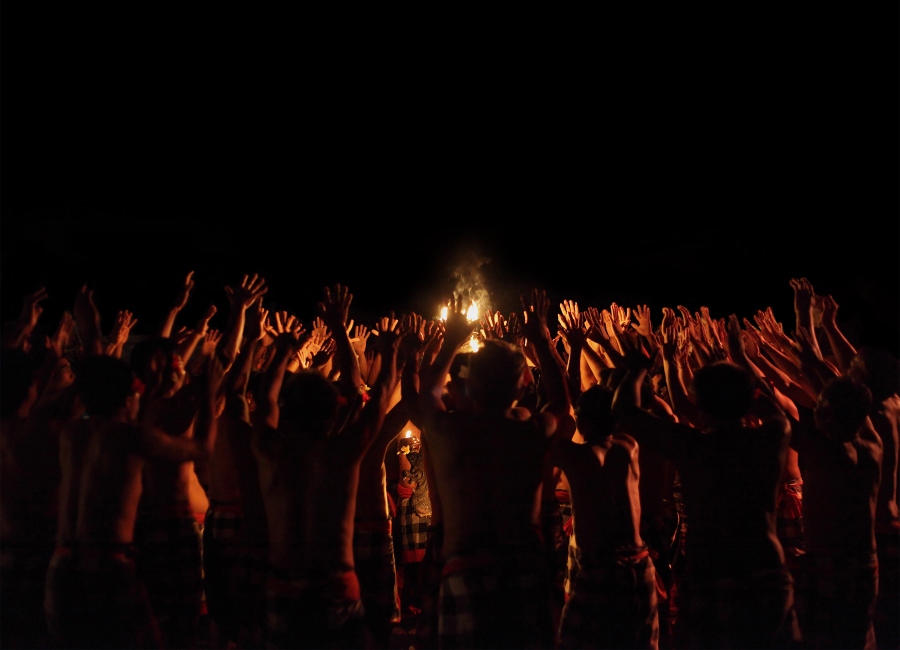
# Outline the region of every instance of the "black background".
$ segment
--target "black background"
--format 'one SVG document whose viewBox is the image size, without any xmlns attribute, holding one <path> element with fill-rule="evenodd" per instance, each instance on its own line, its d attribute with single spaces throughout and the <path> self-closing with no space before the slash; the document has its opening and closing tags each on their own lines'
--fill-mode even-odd
<svg viewBox="0 0 900 650">
<path fill-rule="evenodd" d="M 186 272 L 194 269 L 197 287 L 180 323 L 189 325 L 210 301 L 220 308 L 212 326 L 223 325 L 228 307 L 222 287 L 256 271 L 268 280 L 267 303 L 309 319 L 326 283 L 345 282 L 355 294 L 351 315 L 369 325 L 390 310 L 436 315 L 438 301 L 457 286 L 456 269 L 485 288 L 490 306 L 508 313 L 530 287 L 546 288 L 555 302 L 567 297 L 592 306 L 649 304 L 658 323 L 661 306 L 709 307 L 714 316 L 748 316 L 770 305 L 787 327 L 793 322 L 791 278 L 804 276 L 840 304 L 839 318 L 854 342 L 900 347 L 897 15 L 779 9 L 779 14 L 682 16 L 657 38 L 663 15 L 625 24 L 632 40 L 611 42 L 617 29 L 606 26 L 587 37 L 579 17 L 554 17 L 525 31 L 460 20 L 381 39 L 360 28 L 364 15 L 326 21 L 273 15 L 205 16 L 11 11 L 6 5 L 2 21 L 0 288 L 3 319 L 14 317 L 27 290 L 47 285 L 46 321 L 52 325 L 83 282 L 92 287 L 107 330 L 118 308 L 135 311 L 142 334 L 158 322 Z"/>
</svg>

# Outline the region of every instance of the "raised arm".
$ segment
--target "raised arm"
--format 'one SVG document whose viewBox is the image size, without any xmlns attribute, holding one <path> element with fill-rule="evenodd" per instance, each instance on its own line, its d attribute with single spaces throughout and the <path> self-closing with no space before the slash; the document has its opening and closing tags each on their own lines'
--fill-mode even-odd
<svg viewBox="0 0 900 650">
<path fill-rule="evenodd" d="M 847 340 L 837 323 L 838 304 L 831 295 L 826 295 L 821 298 L 822 314 L 822 319 L 821 323 L 836 361 L 841 372 L 844 373 L 849 369 L 851 361 L 856 353 L 855 347 Z"/>
<path fill-rule="evenodd" d="M 280 419 L 279 398 L 288 364 L 302 344 L 301 336 L 306 333 L 299 321 L 293 329 L 279 334 L 273 343 L 274 351 L 272 360 L 261 379 L 259 387 L 259 397 L 256 401 L 257 405 L 257 412 L 254 421 L 254 426 L 266 426 L 277 430 Z"/>
<path fill-rule="evenodd" d="M 42 287 L 24 297 L 21 311 L 18 316 L 8 327 L 4 327 L 3 342 L 3 348 L 10 348 L 25 349 L 26 342 L 36 326 L 43 311 L 42 302 L 48 298 L 46 288 Z"/>
<path fill-rule="evenodd" d="M 254 273 L 251 277 L 244 274 L 240 283 L 234 286 L 228 286 L 224 288 L 230 304 L 228 319 L 217 352 L 222 358 L 227 368 L 235 361 L 243 338 L 246 319 L 246 313 L 249 307 L 266 293 L 268 289 L 263 278 Z"/>
<path fill-rule="evenodd" d="M 466 309 L 462 295 L 456 295 L 448 300 L 448 314 L 444 327 L 443 340 L 440 350 L 431 364 L 423 364 L 420 368 L 420 391 L 419 405 L 424 413 L 445 410 L 442 396 L 447 376 L 450 371 L 453 360 L 474 330 L 476 323 L 470 323 L 466 316 Z"/>
<path fill-rule="evenodd" d="M 533 343 L 540 366 L 542 383 L 546 394 L 546 402 L 540 412 L 553 414 L 557 422 L 557 433 L 562 430 L 561 425 L 566 418 L 570 419 L 571 403 L 565 377 L 552 352 L 552 340 L 547 323 L 547 315 L 550 303 L 544 290 L 533 289 L 531 293 L 521 297 L 525 320 L 522 325 L 525 336 Z"/>
<path fill-rule="evenodd" d="M 133 315 L 131 311 L 121 309 L 118 313 L 112 329 L 107 339 L 106 354 L 117 358 L 121 358 L 124 346 L 127 342 L 131 331 L 138 321 Z"/>
<path fill-rule="evenodd" d="M 172 336 L 172 332 L 177 315 L 186 305 L 195 283 L 193 279 L 194 271 L 192 270 L 187 275 L 162 323 L 159 333 L 160 336 L 168 338 Z"/>
</svg>

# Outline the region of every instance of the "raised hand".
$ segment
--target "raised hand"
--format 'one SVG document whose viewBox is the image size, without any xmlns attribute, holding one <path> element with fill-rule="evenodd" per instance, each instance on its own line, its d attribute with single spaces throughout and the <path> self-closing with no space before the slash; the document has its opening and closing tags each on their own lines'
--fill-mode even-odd
<svg viewBox="0 0 900 650">
<path fill-rule="evenodd" d="M 46 338 L 46 347 L 52 351 L 58 359 L 63 357 L 69 345 L 75 330 L 75 322 L 71 312 L 65 311 L 62 316 L 57 329 L 52 336 Z"/>
<path fill-rule="evenodd" d="M 484 339 L 492 338 L 499 339 L 503 338 L 505 331 L 505 323 L 501 312 L 488 310 L 481 318 L 481 334 Z"/>
<path fill-rule="evenodd" d="M 222 337 L 222 333 L 218 330 L 212 329 L 206 332 L 201 347 L 201 356 L 207 356 L 213 354 L 218 344 Z"/>
<path fill-rule="evenodd" d="M 521 296 L 524 318 L 522 328 L 524 336 L 533 341 L 539 338 L 544 338 L 549 341 L 551 340 L 547 319 L 549 303 L 545 290 L 533 289 L 530 294 L 525 294 Z"/>
<path fill-rule="evenodd" d="M 322 344 L 317 352 L 313 354 L 309 362 L 309 367 L 320 369 L 324 368 L 333 356 L 336 348 L 336 343 L 334 339 L 330 338 Z"/>
<path fill-rule="evenodd" d="M 464 301 L 463 294 L 455 294 L 447 301 L 448 311 L 448 315 L 444 327 L 444 342 L 456 350 L 464 343 L 468 340 L 474 330 L 475 325 L 469 322 L 466 315 L 467 307 L 469 301 L 467 297 Z"/>
<path fill-rule="evenodd" d="M 112 329 L 108 337 L 107 350 L 107 354 L 121 359 L 122 350 L 129 337 L 131 329 L 137 322 L 131 311 L 121 309 L 118 313 Z"/>
<path fill-rule="evenodd" d="M 49 297 L 45 287 L 40 287 L 39 289 L 25 296 L 20 314 L 17 321 L 28 328 L 29 333 L 36 326 L 43 311 L 43 306 L 40 304 Z"/>
<path fill-rule="evenodd" d="M 633 313 L 637 322 L 630 325 L 642 336 L 648 340 L 653 340 L 653 331 L 651 319 L 651 313 L 649 307 L 646 305 L 638 305 Z"/>
<path fill-rule="evenodd" d="M 558 317 L 559 326 L 558 331 L 564 342 L 567 347 L 583 348 L 586 343 L 587 337 L 587 325 L 585 321 L 585 315 L 580 312 L 577 302 L 569 301 L 564 301 L 560 306 L 561 311 Z"/>
<path fill-rule="evenodd" d="M 266 293 L 268 289 L 265 284 L 265 280 L 256 274 L 249 276 L 245 274 L 239 284 L 234 286 L 225 286 L 224 289 L 226 293 L 232 309 L 246 309 L 256 300 Z"/>
<path fill-rule="evenodd" d="M 266 325 L 268 318 L 268 310 L 264 308 L 262 298 L 259 298 L 248 308 L 247 319 L 244 332 L 245 336 L 248 341 L 260 341 L 264 339 L 266 334 Z"/>
<path fill-rule="evenodd" d="M 188 273 L 173 302 L 172 308 L 176 310 L 181 310 L 186 306 L 191 292 L 195 285 L 193 278 L 194 272 L 193 270 Z"/>
<path fill-rule="evenodd" d="M 344 330 L 349 316 L 349 308 L 353 298 L 352 294 L 347 287 L 336 283 L 333 287 L 324 287 L 324 300 L 318 303 L 320 314 L 325 326 L 329 327 L 332 331 Z"/>
<path fill-rule="evenodd" d="M 353 328 L 353 321 L 351 320 L 347 328 L 347 332 L 350 337 L 350 341 L 353 348 L 357 355 L 361 360 L 365 360 L 365 353 L 371 331 L 364 325 L 360 324 Z"/>
</svg>

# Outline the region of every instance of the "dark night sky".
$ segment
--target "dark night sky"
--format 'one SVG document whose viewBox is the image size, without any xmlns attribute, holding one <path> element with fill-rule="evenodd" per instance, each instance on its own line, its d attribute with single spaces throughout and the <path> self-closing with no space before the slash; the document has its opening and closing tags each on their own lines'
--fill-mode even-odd
<svg viewBox="0 0 900 650">
<path fill-rule="evenodd" d="M 276 56 L 269 36 L 237 42 L 173 27 L 163 39 L 150 29 L 67 30 L 68 16 L 13 15 L 4 7 L 0 155 L 0 295 L 3 319 L 14 316 L 23 294 L 41 282 L 49 287 L 48 319 L 69 306 L 79 283 L 90 283 L 106 323 L 120 308 L 131 308 L 146 327 L 161 315 L 184 273 L 194 268 L 197 284 L 185 321 L 215 301 L 223 325 L 227 306 L 221 286 L 258 271 L 269 281 L 268 302 L 308 319 L 324 285 L 342 281 L 355 293 L 354 316 L 369 323 L 389 310 L 431 312 L 452 284 L 453 268 L 476 269 L 495 309 L 513 310 L 520 292 L 536 286 L 548 289 L 553 300 L 571 298 L 592 306 L 649 304 L 658 320 L 661 306 L 709 307 L 714 316 L 750 315 L 770 304 L 786 325 L 792 320 L 790 277 L 807 276 L 819 293 L 832 293 L 853 336 L 897 350 L 900 345 L 900 238 L 896 16 L 883 18 L 891 31 L 882 39 L 864 29 L 879 17 L 859 14 L 826 16 L 798 31 L 799 16 L 781 16 L 780 24 L 733 34 L 713 48 L 690 38 L 661 57 L 629 60 L 628 70 L 609 73 L 604 67 L 555 72 L 552 66 L 505 66 L 499 82 L 493 67 L 466 63 L 388 81 L 368 60 L 323 70 L 297 54 Z"/>
</svg>

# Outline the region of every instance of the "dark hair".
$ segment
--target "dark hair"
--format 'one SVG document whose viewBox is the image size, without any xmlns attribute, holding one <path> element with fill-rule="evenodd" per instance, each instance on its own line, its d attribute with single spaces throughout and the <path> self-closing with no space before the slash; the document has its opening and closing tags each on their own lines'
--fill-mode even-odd
<svg viewBox="0 0 900 650">
<path fill-rule="evenodd" d="M 575 408 L 576 421 L 583 436 L 587 439 L 605 438 L 611 434 L 615 420 L 612 414 L 611 408 L 614 391 L 607 387 L 597 384 L 584 391 L 578 399 Z"/>
<path fill-rule="evenodd" d="M 699 368 L 692 379 L 697 401 L 697 406 L 703 411 L 715 418 L 722 420 L 738 420 L 746 415 L 752 405 L 754 397 L 754 379 L 746 370 L 730 362 L 720 361 Z"/>
<path fill-rule="evenodd" d="M 78 393 L 88 415 L 95 416 L 111 416 L 126 403 L 126 399 L 134 390 L 135 374 L 127 362 L 107 355 L 93 355 L 83 359 L 79 366 L 78 383 Z"/>
<path fill-rule="evenodd" d="M 339 393 L 333 382 L 314 369 L 302 369 L 290 376 L 286 376 L 279 397 L 280 415 L 281 421 L 290 421 L 294 429 L 318 437 L 326 437 L 331 431 L 337 419 L 339 407 Z"/>
<path fill-rule="evenodd" d="M 889 350 L 879 347 L 865 346 L 860 348 L 852 359 L 846 375 L 867 385 L 871 391 L 874 402 L 879 403 L 896 393 L 900 393 L 900 361 Z"/>
<path fill-rule="evenodd" d="M 3 348 L 0 358 L 0 382 L 2 382 L 2 390 L 0 390 L 0 417 L 6 419 L 13 416 L 27 398 L 31 387 L 34 382 L 34 365 L 28 354 L 19 348 Z"/>
<path fill-rule="evenodd" d="M 819 408 L 827 404 L 830 408 L 831 416 L 836 423 L 846 431 L 855 433 L 869 415 L 873 402 L 873 396 L 871 390 L 864 384 L 846 376 L 833 378 L 819 394 Z"/>
<path fill-rule="evenodd" d="M 176 342 L 171 338 L 159 336 L 152 336 L 135 344 L 132 349 L 129 356 L 129 363 L 131 367 L 138 376 L 143 378 L 147 370 L 147 366 L 155 353 L 159 351 L 163 351 L 167 354 L 173 353 L 176 347 Z"/>
<path fill-rule="evenodd" d="M 469 372 L 466 381 L 466 392 L 471 398 L 482 406 L 493 407 L 508 407 L 519 395 L 519 383 L 528 367 L 526 359 L 519 346 L 497 339 L 487 339 L 477 352 L 469 354 Z"/>
</svg>

